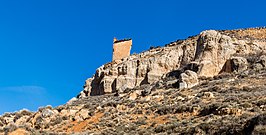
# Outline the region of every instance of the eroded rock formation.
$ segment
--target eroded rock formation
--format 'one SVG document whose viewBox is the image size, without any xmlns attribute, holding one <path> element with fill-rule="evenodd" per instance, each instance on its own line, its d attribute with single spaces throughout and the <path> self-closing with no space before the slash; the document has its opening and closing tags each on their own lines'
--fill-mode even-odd
<svg viewBox="0 0 266 135">
<path fill-rule="evenodd" d="M 254 34 L 255 35 L 252 39 L 248 38 L 247 33 L 252 33 L 252 29 L 247 29 L 248 32 L 239 31 L 238 34 L 243 34 L 244 32 L 245 39 L 237 39 L 237 33 L 230 31 L 221 31 L 209 30 L 201 32 L 198 36 L 191 37 L 185 40 L 179 40 L 164 47 L 152 49 L 139 54 L 132 55 L 121 60 L 114 61 L 104 65 L 97 69 L 95 75 L 87 80 L 84 86 L 84 90 L 80 93 L 78 97 L 85 97 L 91 95 L 99 95 L 107 93 L 111 93 L 119 91 L 123 91 L 128 88 L 130 89 L 140 85 L 156 83 L 166 74 L 174 70 L 186 67 L 191 70 L 197 73 L 198 77 L 212 77 L 219 74 L 225 66 L 227 61 L 234 55 L 243 55 L 256 53 L 264 51 L 266 48 L 266 43 L 263 37 Z M 264 32 L 264 29 L 259 29 L 259 34 Z M 257 31 L 258 29 L 253 29 L 253 31 Z"/>
<path fill-rule="evenodd" d="M 250 29 L 227 31 L 217 31 L 211 30 L 200 33 L 200 35 L 189 38 L 185 40 L 180 40 L 167 45 L 165 47 L 152 49 L 148 51 L 106 64 L 97 69 L 95 75 L 91 78 L 87 79 L 83 90 L 78 97 L 74 97 L 67 103 L 54 108 L 50 106 L 41 107 L 35 112 L 24 110 L 12 113 L 6 113 L 0 117 L 0 134 L 94 134 L 98 135 L 105 134 L 265 134 L 266 128 L 266 84 L 265 86 L 266 75 L 265 28 Z"/>
</svg>

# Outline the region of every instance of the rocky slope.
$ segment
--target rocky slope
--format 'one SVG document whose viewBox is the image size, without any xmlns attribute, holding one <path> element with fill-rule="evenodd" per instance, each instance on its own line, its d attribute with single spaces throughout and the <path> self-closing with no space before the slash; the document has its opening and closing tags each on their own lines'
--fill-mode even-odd
<svg viewBox="0 0 266 135">
<path fill-rule="evenodd" d="M 31 112 L 24 110 L 13 113 L 7 113 L 0 117 L 0 133 L 5 134 L 70 134 L 74 133 L 81 134 L 188 134 L 266 134 L 266 45 L 266 28 L 252 28 L 246 29 L 217 31 L 213 30 L 203 31 L 199 35 L 191 37 L 185 40 L 178 40 L 169 44 L 164 47 L 154 48 L 139 54 L 132 55 L 124 59 L 106 64 L 97 69 L 95 75 L 87 80 L 81 93 L 64 105 L 53 108 L 49 106 L 41 108 L 36 112 Z"/>
</svg>

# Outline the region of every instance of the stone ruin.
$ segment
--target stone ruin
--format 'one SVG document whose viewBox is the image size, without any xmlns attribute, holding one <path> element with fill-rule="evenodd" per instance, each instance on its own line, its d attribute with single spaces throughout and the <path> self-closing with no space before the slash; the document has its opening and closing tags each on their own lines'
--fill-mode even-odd
<svg viewBox="0 0 266 135">
<path fill-rule="evenodd" d="M 130 56 L 130 54 L 132 43 L 132 39 L 128 39 L 118 40 L 115 38 L 114 37 L 113 44 L 113 56 L 112 60 L 114 61 L 116 60 L 120 60 L 126 57 Z"/>
</svg>

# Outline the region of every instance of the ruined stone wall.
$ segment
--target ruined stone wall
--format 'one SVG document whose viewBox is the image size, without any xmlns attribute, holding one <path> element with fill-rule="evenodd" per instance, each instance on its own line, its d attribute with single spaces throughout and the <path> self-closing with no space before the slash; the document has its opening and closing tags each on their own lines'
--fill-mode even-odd
<svg viewBox="0 0 266 135">
<path fill-rule="evenodd" d="M 131 40 L 118 41 L 114 40 L 113 49 L 113 60 L 112 58 L 113 62 L 115 60 L 119 60 L 124 58 L 130 56 L 130 52 L 132 44 L 132 40 L 130 39 Z"/>
</svg>

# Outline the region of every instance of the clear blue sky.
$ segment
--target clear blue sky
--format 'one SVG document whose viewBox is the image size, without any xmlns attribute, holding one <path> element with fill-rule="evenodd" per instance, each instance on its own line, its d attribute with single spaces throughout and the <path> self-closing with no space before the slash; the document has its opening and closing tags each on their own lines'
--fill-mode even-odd
<svg viewBox="0 0 266 135">
<path fill-rule="evenodd" d="M 1 64 L 0 69 L 0 114 L 25 108 L 32 110 L 36 110 L 39 106 L 50 105 L 55 106 L 66 103 L 70 99 L 78 94 L 82 89 L 85 79 L 92 76 L 96 68 L 112 59 L 112 45 L 113 37 L 122 38 L 133 38 L 133 48 L 132 52 L 140 52 L 147 49 L 151 46 L 163 45 L 175 40 L 198 34 L 200 31 L 208 29 L 230 29 L 262 26 L 266 26 L 266 2 L 263 0 L 255 0 L 251 1 L 245 0 L 225 0 L 221 1 L 205 0 L 186 1 L 170 0 L 135 0 L 129 1 L 117 0 L 18 0 L 2 0 L 0 3 L 0 60 Z"/>
</svg>

